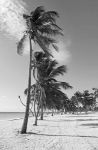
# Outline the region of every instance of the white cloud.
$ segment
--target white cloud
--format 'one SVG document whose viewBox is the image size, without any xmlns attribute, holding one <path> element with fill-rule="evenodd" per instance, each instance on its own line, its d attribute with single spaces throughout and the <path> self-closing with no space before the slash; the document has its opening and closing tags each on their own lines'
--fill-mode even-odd
<svg viewBox="0 0 98 150">
<path fill-rule="evenodd" d="M 4 99 L 8 98 L 4 95 L 0 97 L 2 98 L 0 99 Z"/>
<path fill-rule="evenodd" d="M 60 40 L 59 38 L 59 41 L 57 45 L 59 49 L 59 51 L 58 52 L 53 50 L 52 53 L 54 57 L 54 59 L 55 59 L 61 64 L 66 64 L 70 61 L 71 55 L 71 54 L 68 50 L 69 47 L 71 43 L 70 41 L 65 42 Z"/>
<path fill-rule="evenodd" d="M 26 27 L 25 22 L 22 16 L 23 16 L 23 13 L 26 13 L 25 7 L 24 9 L 25 3 L 21 0 L 0 0 L 0 30 L 5 32 L 6 33 L 7 33 L 11 36 L 16 38 L 18 40 L 22 37 L 24 30 L 25 32 Z"/>
</svg>

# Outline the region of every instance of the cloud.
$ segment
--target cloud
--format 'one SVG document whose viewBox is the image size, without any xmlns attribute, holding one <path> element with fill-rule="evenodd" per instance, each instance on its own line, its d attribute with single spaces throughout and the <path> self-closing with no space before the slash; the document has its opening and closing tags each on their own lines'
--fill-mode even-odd
<svg viewBox="0 0 98 150">
<path fill-rule="evenodd" d="M 58 41 L 57 45 L 59 49 L 59 51 L 58 52 L 53 50 L 52 49 L 52 53 L 54 58 L 55 59 L 61 64 L 66 64 L 70 61 L 71 57 L 71 54 L 68 49 L 70 46 L 71 42 L 68 40 L 69 41 L 65 42 L 64 41 L 59 39 L 59 43 Z"/>
<path fill-rule="evenodd" d="M 24 13 L 28 13 L 27 12 L 26 8 L 25 10 L 26 4 L 24 1 L 20 0 L 0 0 L 0 30 L 3 31 L 8 34 L 12 37 L 16 38 L 18 42 L 20 40 L 24 33 L 26 29 L 26 25 L 25 21 L 22 16 L 23 16 Z M 59 52 L 58 52 L 51 50 L 53 51 L 53 55 L 56 60 L 60 63 L 62 64 L 63 63 L 65 64 L 69 62 L 71 54 L 70 53 L 68 50 L 68 48 L 70 45 L 70 41 L 67 41 L 66 43 L 60 39 L 59 40 L 58 44 L 59 50 Z M 27 38 L 26 42 L 25 40 L 24 49 L 24 54 L 28 54 L 30 48 L 29 45 L 29 39 Z M 36 51 L 36 48 L 34 42 L 32 44 L 33 49 Z M 37 47 L 37 50 L 39 50 L 39 47 Z"/>
<path fill-rule="evenodd" d="M 0 97 L 3 99 L 5 99 L 8 98 L 4 95 Z"/>
<path fill-rule="evenodd" d="M 20 38 L 21 38 L 23 34 L 26 29 L 26 25 L 24 20 L 22 16 L 23 16 L 23 13 L 26 13 L 25 4 L 22 0 L 0 0 L 0 30 L 3 31 L 8 34 L 12 37 L 17 38 L 15 39 L 20 40 Z"/>
</svg>

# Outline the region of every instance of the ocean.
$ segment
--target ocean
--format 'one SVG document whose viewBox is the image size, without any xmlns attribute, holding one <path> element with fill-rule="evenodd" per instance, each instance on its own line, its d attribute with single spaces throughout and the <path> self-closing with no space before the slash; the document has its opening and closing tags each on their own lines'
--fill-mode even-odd
<svg viewBox="0 0 98 150">
<path fill-rule="evenodd" d="M 25 113 L 23 112 L 0 112 L 0 121 L 9 120 L 13 120 L 16 119 L 14 120 L 18 119 L 22 118 L 20 119 L 24 118 Z M 44 112 L 44 116 L 52 113 L 53 112 Z M 32 116 L 31 112 L 30 115 L 31 116 Z"/>
<path fill-rule="evenodd" d="M 24 112 L 0 112 L 0 121 L 6 120 L 10 120 L 22 118 L 24 117 Z"/>
</svg>

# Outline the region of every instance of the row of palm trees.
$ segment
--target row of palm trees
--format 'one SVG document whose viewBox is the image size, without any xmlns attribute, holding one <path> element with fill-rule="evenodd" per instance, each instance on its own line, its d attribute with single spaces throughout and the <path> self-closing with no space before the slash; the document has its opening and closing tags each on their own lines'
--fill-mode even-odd
<svg viewBox="0 0 98 150">
<path fill-rule="evenodd" d="M 82 91 L 84 92 L 76 91 L 73 96 L 69 99 L 66 100 L 64 104 L 64 110 L 65 108 L 64 112 L 67 113 L 65 112 L 70 112 L 74 113 L 77 112 L 77 113 L 82 111 L 87 113 L 87 111 L 91 110 L 95 110 L 97 106 L 98 89 L 97 88 L 93 88 L 93 92 L 90 92 L 87 90 Z"/>
<path fill-rule="evenodd" d="M 62 33 L 62 29 L 56 24 L 56 20 L 59 16 L 57 12 L 55 11 L 45 11 L 44 6 L 39 6 L 41 7 L 38 7 L 28 15 L 27 14 L 23 14 L 23 18 L 25 19 L 27 28 L 22 38 L 19 42 L 17 46 L 17 50 L 18 54 L 22 54 L 25 40 L 29 37 L 30 53 L 29 72 L 28 83 L 28 87 L 26 91 L 27 97 L 27 101 L 26 106 L 25 115 L 22 128 L 21 131 L 22 134 L 26 133 L 27 129 L 28 117 L 29 116 L 30 104 L 34 103 L 34 109 L 37 105 L 37 112 L 35 113 L 36 119 L 35 124 L 37 124 L 37 118 L 40 108 L 42 113 L 41 118 L 43 118 L 43 107 L 49 107 L 53 106 L 58 107 L 59 105 L 56 106 L 56 101 L 58 101 L 59 103 L 60 98 L 64 97 L 65 96 L 66 97 L 62 91 L 61 92 L 60 87 L 67 88 L 71 88 L 71 87 L 68 83 L 62 82 L 57 81 L 54 77 L 60 74 L 62 74 L 66 72 L 66 70 L 65 66 L 61 66 L 56 68 L 57 62 L 54 60 L 52 58 L 51 48 L 49 47 L 53 47 L 52 49 L 57 50 L 59 50 L 58 49 L 55 38 L 56 35 L 63 35 Z M 41 50 L 41 52 L 35 52 L 32 48 L 32 41 L 40 46 Z M 33 76 L 36 82 L 35 84 L 31 85 Z"/>
</svg>

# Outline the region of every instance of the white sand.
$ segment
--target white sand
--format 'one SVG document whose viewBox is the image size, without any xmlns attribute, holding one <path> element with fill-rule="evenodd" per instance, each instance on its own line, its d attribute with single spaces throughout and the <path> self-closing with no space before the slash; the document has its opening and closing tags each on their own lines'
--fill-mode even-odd
<svg viewBox="0 0 98 150">
<path fill-rule="evenodd" d="M 0 150 L 98 150 L 98 113 L 92 113 L 94 114 L 82 115 L 57 115 L 45 117 L 43 121 L 39 120 L 38 122 L 38 126 L 32 126 L 34 122 L 32 118 L 30 118 L 28 128 L 28 134 L 22 135 L 17 132 L 21 129 L 21 127 L 23 119 L 11 121 L 0 121 Z"/>
</svg>

